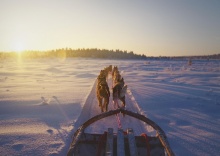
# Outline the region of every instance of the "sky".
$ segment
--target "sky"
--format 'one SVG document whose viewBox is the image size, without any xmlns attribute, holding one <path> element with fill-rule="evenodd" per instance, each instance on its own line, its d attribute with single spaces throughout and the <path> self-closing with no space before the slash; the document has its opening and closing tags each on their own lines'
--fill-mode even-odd
<svg viewBox="0 0 220 156">
<path fill-rule="evenodd" d="M 74 49 L 82 48 L 117 49 L 131 51 L 137 54 L 144 54 L 147 56 L 170 56 L 207 55 L 220 53 L 220 0 L 0 0 L 0 51 L 42 50 L 43 51 L 67 47 Z"/>
</svg>

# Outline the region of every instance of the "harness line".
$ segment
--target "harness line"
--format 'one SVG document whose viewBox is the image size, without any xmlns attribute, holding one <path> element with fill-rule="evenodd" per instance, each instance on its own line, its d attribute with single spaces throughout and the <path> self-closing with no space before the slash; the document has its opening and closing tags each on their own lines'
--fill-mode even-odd
<svg viewBox="0 0 220 156">
<path fill-rule="evenodd" d="M 119 115 L 117 114 L 116 113 L 117 125 L 118 123 L 118 128 L 122 129 L 122 127 Z M 112 101 L 113 106 L 115 109 L 116 111 L 116 107 L 119 105 L 118 104 L 117 102 L 117 106 L 115 107 L 115 104 L 113 99 L 113 103 Z M 112 89 L 113 87 L 114 82 L 113 77 L 112 78 Z M 112 75 L 112 71 L 111 74 Z"/>
<path fill-rule="evenodd" d="M 118 124 L 118 128 L 122 129 L 121 121 L 119 116 L 120 115 L 116 114 L 117 124 Z M 116 111 L 114 100 L 112 103 Z M 118 104 L 117 103 L 117 105 L 118 105 Z"/>
</svg>

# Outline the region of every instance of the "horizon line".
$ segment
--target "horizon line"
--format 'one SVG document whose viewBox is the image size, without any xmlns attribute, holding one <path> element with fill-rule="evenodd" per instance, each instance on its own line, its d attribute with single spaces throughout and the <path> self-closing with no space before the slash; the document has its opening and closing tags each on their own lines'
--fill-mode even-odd
<svg viewBox="0 0 220 156">
<path fill-rule="evenodd" d="M 205 56 L 209 56 L 220 55 L 220 51 L 219 53 L 211 54 L 206 54 L 190 55 L 164 55 L 152 56 L 152 55 L 150 56 L 146 54 L 140 54 L 133 51 L 124 50 L 118 49 L 114 49 L 98 48 L 72 48 L 67 47 L 63 48 L 59 48 L 47 50 L 29 50 L 31 49 L 27 50 L 28 49 L 24 50 L 18 50 L 2 51 L 0 49 L 0 53 L 17 53 L 34 52 L 51 52 L 55 50 L 88 50 L 93 49 L 102 50 L 106 50 L 116 52 L 118 50 L 122 52 L 126 52 L 128 53 L 132 52 L 137 55 L 143 55 L 147 57 L 194 57 Z"/>
</svg>

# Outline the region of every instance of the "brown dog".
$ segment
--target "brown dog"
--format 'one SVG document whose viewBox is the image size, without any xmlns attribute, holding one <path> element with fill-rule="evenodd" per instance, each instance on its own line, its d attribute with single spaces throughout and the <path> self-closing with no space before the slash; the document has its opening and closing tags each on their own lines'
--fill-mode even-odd
<svg viewBox="0 0 220 156">
<path fill-rule="evenodd" d="M 120 81 L 122 77 L 121 76 L 117 66 L 114 66 L 114 67 L 112 71 L 112 75 L 113 85 Z"/>
<path fill-rule="evenodd" d="M 112 72 L 112 65 L 108 65 L 110 66 L 104 68 L 103 73 L 105 74 L 106 78 L 107 79 L 110 72 Z"/>
<path fill-rule="evenodd" d="M 99 107 L 101 108 L 101 112 L 105 112 L 108 111 L 108 107 L 109 101 L 110 93 L 107 81 L 106 82 L 106 77 L 105 72 L 101 71 L 100 74 L 97 79 L 96 94 L 98 101 Z M 104 104 L 103 102 L 104 99 Z"/>
</svg>

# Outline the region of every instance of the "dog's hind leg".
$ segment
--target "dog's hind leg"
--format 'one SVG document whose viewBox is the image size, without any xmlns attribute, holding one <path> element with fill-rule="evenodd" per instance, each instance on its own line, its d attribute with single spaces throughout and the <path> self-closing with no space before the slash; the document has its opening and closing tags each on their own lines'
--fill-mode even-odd
<svg viewBox="0 0 220 156">
<path fill-rule="evenodd" d="M 102 99 L 102 98 L 98 96 L 97 99 L 98 99 L 98 103 L 99 107 L 101 107 Z"/>
<path fill-rule="evenodd" d="M 98 102 L 100 109 L 101 107 L 101 112 L 103 112 L 102 97 L 98 97 Z"/>
<path fill-rule="evenodd" d="M 113 99 L 114 109 L 118 109 L 119 108 L 118 99 L 116 98 Z"/>
<path fill-rule="evenodd" d="M 105 99 L 104 97 L 104 109 L 106 113 L 108 110 L 109 98 L 110 97 L 106 97 Z"/>
<path fill-rule="evenodd" d="M 123 97 L 119 99 L 122 101 L 124 109 L 126 104 L 125 101 L 125 96 L 123 96 Z"/>
<path fill-rule="evenodd" d="M 126 106 L 125 100 L 125 96 L 123 96 L 123 97 L 119 99 L 122 101 L 122 105 L 123 105 L 121 108 L 125 109 L 125 104 Z M 122 113 L 123 117 L 125 117 L 125 115 L 126 114 Z"/>
<path fill-rule="evenodd" d="M 104 104 L 102 104 L 102 99 L 101 97 L 101 102 L 100 106 L 101 110 L 101 114 L 103 112 L 103 108 Z"/>
</svg>

